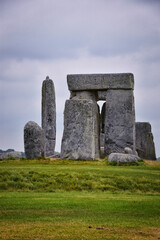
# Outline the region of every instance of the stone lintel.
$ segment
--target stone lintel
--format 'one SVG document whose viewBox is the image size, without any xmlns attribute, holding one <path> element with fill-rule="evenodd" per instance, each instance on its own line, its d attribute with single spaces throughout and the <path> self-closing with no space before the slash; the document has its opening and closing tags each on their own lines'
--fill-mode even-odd
<svg viewBox="0 0 160 240">
<path fill-rule="evenodd" d="M 95 90 L 99 90 L 116 89 L 120 89 L 133 90 L 134 88 L 134 75 L 131 73 L 118 73 L 116 74 L 79 74 L 67 75 L 67 77 L 68 87 L 70 91 L 76 91 Z"/>
</svg>

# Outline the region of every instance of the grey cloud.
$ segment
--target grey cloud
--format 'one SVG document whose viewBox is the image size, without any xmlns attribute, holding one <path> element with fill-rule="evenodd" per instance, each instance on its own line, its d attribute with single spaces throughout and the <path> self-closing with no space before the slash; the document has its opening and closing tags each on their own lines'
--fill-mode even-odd
<svg viewBox="0 0 160 240">
<path fill-rule="evenodd" d="M 127 1 L 125 0 L 112 2 L 106 1 L 92 1 L 74 1 L 70 0 L 69 3 L 65 1 L 52 1 L 48 0 L 45 5 L 42 0 L 38 0 L 24 2 L 20 1 L 15 1 L 15 5 L 11 4 L 10 11 L 9 9 L 10 18 L 2 15 L 2 23 L 6 28 L 1 30 L 4 35 L 0 42 L 1 58 L 9 58 L 9 57 L 21 59 L 26 58 L 39 58 L 44 59 L 51 58 L 55 59 L 60 58 L 76 58 L 78 49 L 87 48 L 91 55 L 102 56 L 112 56 L 122 54 L 131 53 L 143 47 L 147 48 L 151 45 L 155 44 L 159 45 L 160 35 L 155 24 L 160 18 L 159 16 L 156 21 L 154 15 L 155 6 L 153 4 L 150 10 L 150 16 L 148 20 L 148 8 L 144 5 L 139 7 L 135 6 L 134 1 Z M 152 27 L 154 23 L 155 29 Z"/>
</svg>

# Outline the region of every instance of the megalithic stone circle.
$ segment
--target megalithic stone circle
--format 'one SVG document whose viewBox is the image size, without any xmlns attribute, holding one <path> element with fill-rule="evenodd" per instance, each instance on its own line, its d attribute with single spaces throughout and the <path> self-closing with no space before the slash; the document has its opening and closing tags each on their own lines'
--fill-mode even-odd
<svg viewBox="0 0 160 240">
<path fill-rule="evenodd" d="M 47 76 L 42 85 L 42 127 L 44 130 L 44 153 L 45 157 L 49 157 L 53 155 L 54 155 L 56 138 L 56 111 L 55 94 L 55 90 L 53 81 Z"/>
<path fill-rule="evenodd" d="M 30 121 L 25 125 L 24 130 L 24 145 L 26 157 L 28 159 L 32 159 L 40 157 L 44 155 L 44 134 L 43 130 L 38 124 L 33 121 Z"/>
</svg>

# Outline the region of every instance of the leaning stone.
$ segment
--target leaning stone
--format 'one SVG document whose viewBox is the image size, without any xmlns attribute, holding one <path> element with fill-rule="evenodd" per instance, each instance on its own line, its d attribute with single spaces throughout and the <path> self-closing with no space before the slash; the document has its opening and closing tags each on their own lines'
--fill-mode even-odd
<svg viewBox="0 0 160 240">
<path fill-rule="evenodd" d="M 99 139 L 99 116 L 98 107 L 96 101 L 89 100 L 85 99 L 74 99 L 70 100 L 67 100 L 65 105 L 64 118 L 64 130 L 61 149 L 61 159 L 78 159 L 93 160 L 100 157 L 99 150 L 100 152 Z"/>
<path fill-rule="evenodd" d="M 124 163 L 137 162 L 140 158 L 138 156 L 131 154 L 115 153 L 111 153 L 108 158 L 108 161 L 111 162 L 111 161 L 119 163 Z"/>
<path fill-rule="evenodd" d="M 37 158 L 43 156 L 44 154 L 44 138 L 43 129 L 36 123 L 32 121 L 30 121 L 25 125 L 24 130 L 24 142 L 25 152 L 26 158 L 31 159 Z"/>
<path fill-rule="evenodd" d="M 144 159 L 152 160 L 156 160 L 156 157 L 155 148 L 153 136 L 150 123 L 146 122 L 137 122 L 136 125 L 136 149 L 138 153 L 139 156 Z"/>
<path fill-rule="evenodd" d="M 135 153 L 135 117 L 134 100 L 133 91 L 131 90 L 108 90 L 107 93 L 105 116 L 104 130 L 105 134 L 105 146 L 104 144 L 105 152 L 105 156 L 109 155 L 111 153 L 115 152 L 124 153 L 124 148 L 127 147 L 131 148 Z"/>
<path fill-rule="evenodd" d="M 92 90 L 96 90 L 115 89 L 134 89 L 134 78 L 132 73 L 121 73 L 117 74 L 82 74 L 68 75 L 67 78 L 69 90 L 72 91 Z"/>
<path fill-rule="evenodd" d="M 43 81 L 42 90 L 42 127 L 44 130 L 44 151 L 45 157 L 49 157 L 53 155 L 54 155 L 56 138 L 56 112 L 55 93 L 54 84 L 52 80 L 47 77 L 45 78 L 47 79 Z"/>
</svg>

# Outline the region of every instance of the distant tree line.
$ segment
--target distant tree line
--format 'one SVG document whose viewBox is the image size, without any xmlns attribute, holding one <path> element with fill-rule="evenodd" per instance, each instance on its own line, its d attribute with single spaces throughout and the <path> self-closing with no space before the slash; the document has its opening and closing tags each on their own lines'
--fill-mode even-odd
<svg viewBox="0 0 160 240">
<path fill-rule="evenodd" d="M 5 153 L 12 152 L 16 151 L 14 149 L 10 149 L 4 150 L 0 149 L 0 153 Z"/>
</svg>

